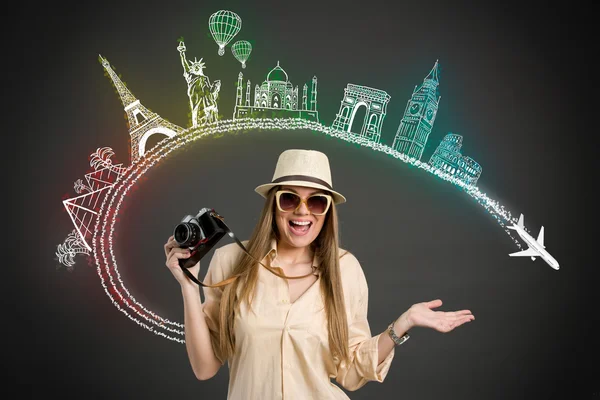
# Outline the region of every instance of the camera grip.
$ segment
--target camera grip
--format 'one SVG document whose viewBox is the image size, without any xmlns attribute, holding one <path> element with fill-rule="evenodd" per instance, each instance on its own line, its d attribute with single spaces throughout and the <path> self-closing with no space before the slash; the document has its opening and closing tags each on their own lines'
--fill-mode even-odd
<svg viewBox="0 0 600 400">
<path fill-rule="evenodd" d="M 190 257 L 184 258 L 179 259 L 179 264 L 182 269 L 186 269 L 191 268 L 197 264 L 200 260 L 202 257 L 200 253 L 196 251 L 192 251 Z"/>
</svg>

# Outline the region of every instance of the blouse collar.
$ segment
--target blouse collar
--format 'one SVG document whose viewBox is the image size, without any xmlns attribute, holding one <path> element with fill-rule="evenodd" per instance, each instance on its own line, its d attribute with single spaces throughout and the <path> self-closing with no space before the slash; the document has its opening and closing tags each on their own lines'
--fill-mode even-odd
<svg viewBox="0 0 600 400">
<path fill-rule="evenodd" d="M 270 248 L 266 255 L 265 254 L 265 258 L 268 258 L 271 263 L 277 256 L 277 241 L 274 237 L 272 240 L 271 238 Z M 317 257 L 317 253 L 315 252 L 313 256 L 312 266 L 318 269 L 320 262 L 319 258 Z"/>
</svg>

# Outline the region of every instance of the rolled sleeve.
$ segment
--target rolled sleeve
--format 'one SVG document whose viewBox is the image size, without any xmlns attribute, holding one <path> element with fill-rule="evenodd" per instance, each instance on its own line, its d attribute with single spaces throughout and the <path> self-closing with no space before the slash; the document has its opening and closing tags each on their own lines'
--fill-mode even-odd
<svg viewBox="0 0 600 400">
<path fill-rule="evenodd" d="M 371 338 L 371 332 L 367 318 L 368 304 L 368 290 L 362 269 L 359 274 L 363 277 L 359 281 L 362 287 L 362 294 L 358 303 L 354 319 L 349 326 L 349 339 L 350 363 L 342 362 L 337 365 L 337 372 L 336 381 L 345 388 L 350 391 L 354 391 L 360 388 L 370 381 L 383 382 L 389 370 L 396 350 L 394 348 L 385 359 L 378 365 L 379 354 L 378 345 L 380 334 Z"/>
</svg>

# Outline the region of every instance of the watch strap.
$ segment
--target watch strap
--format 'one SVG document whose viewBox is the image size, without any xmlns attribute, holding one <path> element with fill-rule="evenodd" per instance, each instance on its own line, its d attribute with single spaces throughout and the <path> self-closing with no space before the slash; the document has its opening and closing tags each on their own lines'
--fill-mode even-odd
<svg viewBox="0 0 600 400">
<path fill-rule="evenodd" d="M 396 346 L 403 344 L 406 340 L 408 340 L 410 336 L 409 335 L 407 331 L 403 336 L 399 337 L 395 333 L 393 328 L 395 321 L 388 326 L 388 327 L 387 331 L 389 335 L 394 342 Z"/>
</svg>

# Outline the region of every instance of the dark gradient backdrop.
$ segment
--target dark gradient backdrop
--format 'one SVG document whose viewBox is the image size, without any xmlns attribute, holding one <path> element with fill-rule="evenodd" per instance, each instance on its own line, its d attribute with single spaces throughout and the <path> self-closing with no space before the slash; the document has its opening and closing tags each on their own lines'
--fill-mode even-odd
<svg viewBox="0 0 600 400">
<path fill-rule="evenodd" d="M 222 80 L 220 112 L 231 119 L 239 64 L 229 51 L 221 58 L 206 25 L 211 12 L 228 8 L 240 14 L 244 24 L 236 39 L 248 39 L 255 45 L 244 76 L 256 85 L 279 60 L 295 87 L 318 77 L 318 108 L 322 122 L 331 125 L 348 82 L 388 91 L 391 96 L 381 142 L 391 145 L 408 98 L 439 59 L 441 108 L 422 160 L 427 160 L 447 131 L 464 135 L 463 151 L 484 166 L 478 186 L 516 215 L 523 212 L 527 228 L 535 235 L 544 224 L 547 248 L 562 265 L 557 272 L 541 261 L 507 256 L 519 248 L 484 209 L 454 186 L 382 154 L 309 132 L 261 132 L 199 141 L 178 152 L 147 173 L 147 177 L 128 198 L 117 231 L 116 253 L 123 279 L 138 301 L 168 319 L 183 321 L 182 302 L 178 286 L 164 265 L 163 244 L 183 215 L 208 207 L 217 208 L 240 238 L 248 238 L 263 202 L 253 188 L 271 179 L 278 153 L 289 147 L 324 150 L 330 157 L 335 187 L 349 198 L 340 208 L 342 244 L 359 258 L 370 285 L 369 319 L 374 336 L 414 303 L 441 298 L 443 311 L 471 308 L 477 320 L 446 334 L 423 328 L 413 328 L 411 339 L 399 348 L 384 384 L 371 383 L 349 396 L 354 399 L 585 399 L 599 396 L 600 386 L 589 365 L 597 366 L 598 346 L 592 326 L 599 321 L 593 299 L 595 263 L 591 263 L 597 218 L 590 196 L 597 167 L 590 156 L 597 130 L 595 117 L 596 75 L 589 38 L 591 8 L 571 2 L 556 8 L 522 2 L 405 1 L 389 2 L 270 2 L 173 1 L 163 2 L 130 1 L 32 5 L 21 2 L 6 27 L 3 67 L 8 182 L 9 218 L 16 225 L 7 234 L 6 269 L 17 274 L 16 280 L 6 279 L 5 362 L 9 380 L 24 385 L 20 393 L 54 394 L 70 398 L 225 399 L 227 391 L 228 367 L 210 381 L 196 381 L 183 345 L 152 334 L 119 313 L 104 292 L 94 266 L 80 256 L 72 274 L 57 268 L 54 252 L 73 228 L 60 200 L 74 196 L 73 183 L 89 172 L 88 156 L 99 147 L 112 147 L 115 162 L 129 163 L 128 133 L 122 105 L 97 58 L 99 53 L 108 59 L 137 98 L 146 106 L 179 126 L 188 127 L 188 103 L 176 39 L 184 36 L 190 58 L 203 57 L 209 78 Z"/>
</svg>

